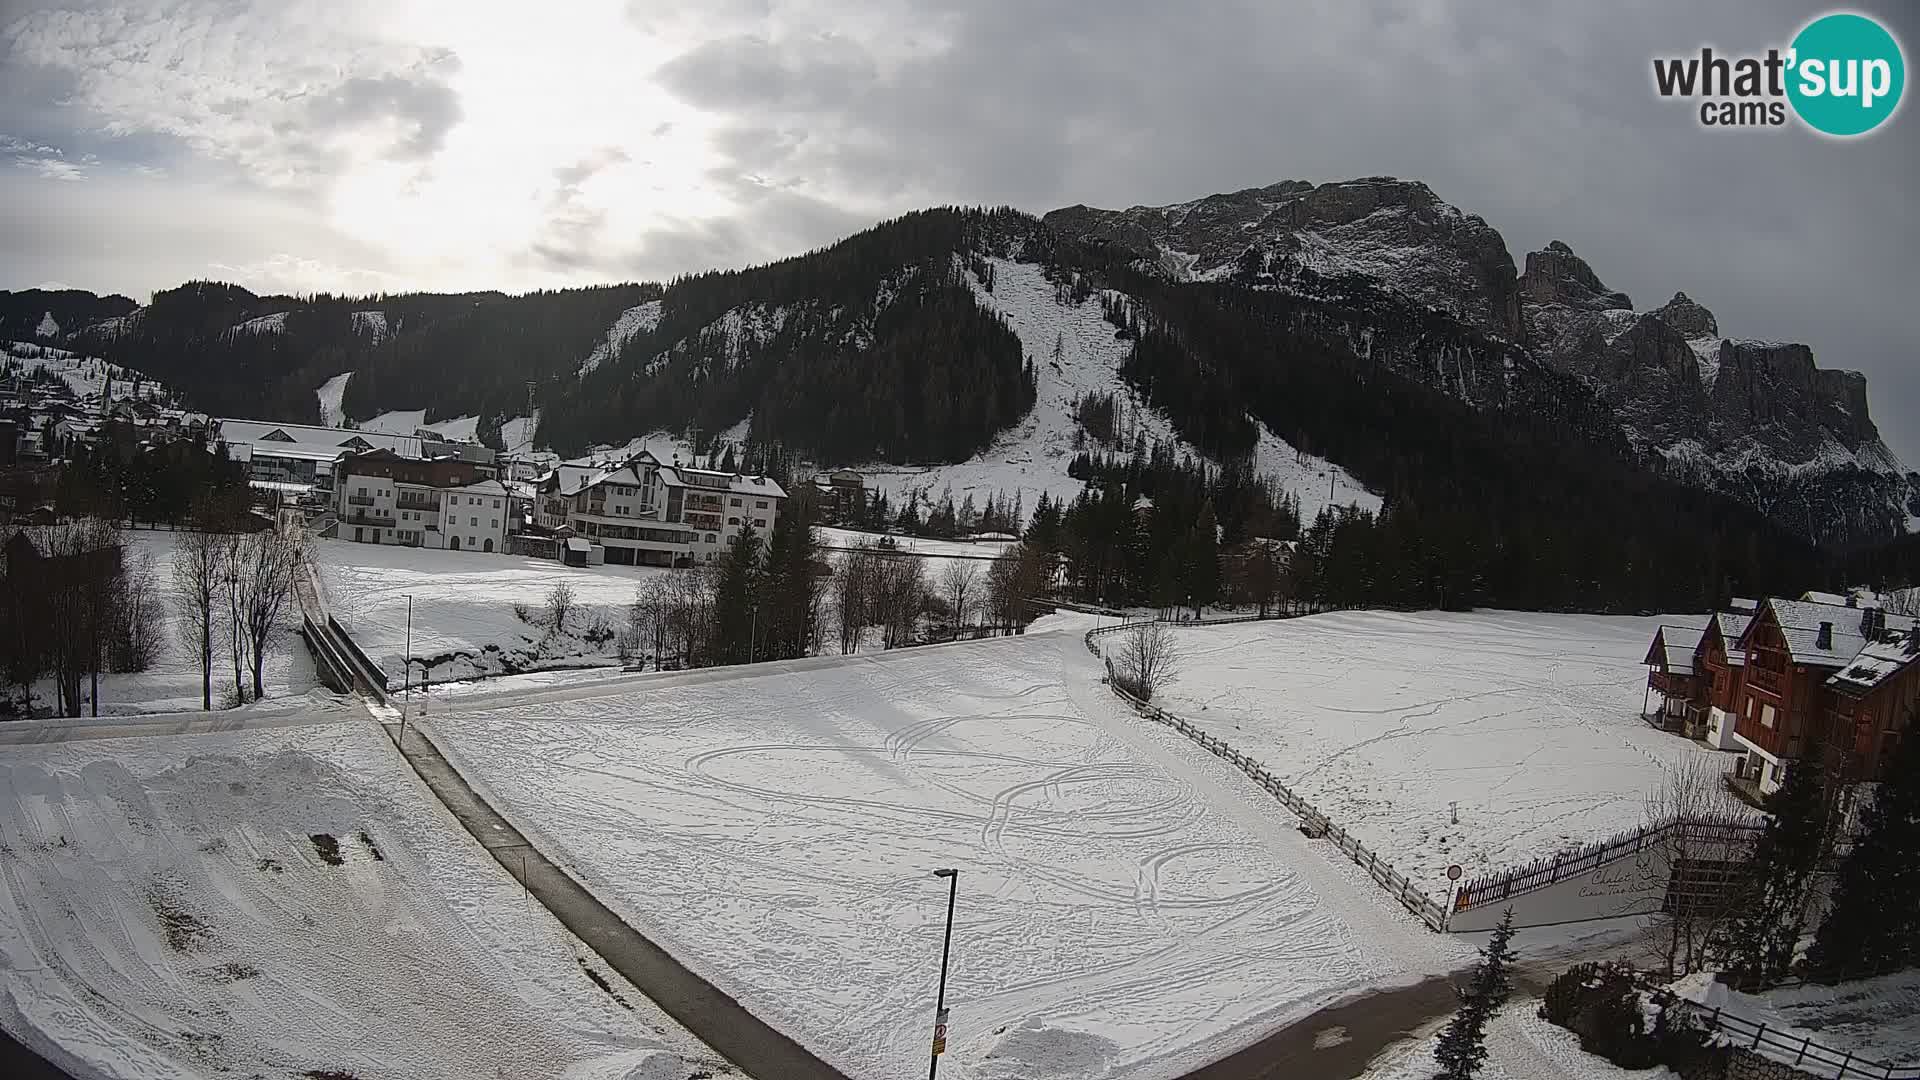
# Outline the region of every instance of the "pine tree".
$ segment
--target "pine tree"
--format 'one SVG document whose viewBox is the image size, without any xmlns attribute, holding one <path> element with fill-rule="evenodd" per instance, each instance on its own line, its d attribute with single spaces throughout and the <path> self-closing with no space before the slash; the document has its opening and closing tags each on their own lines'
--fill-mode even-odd
<svg viewBox="0 0 1920 1080">
<path fill-rule="evenodd" d="M 797 498 L 789 501 L 774 521 L 767 546 L 764 573 L 761 579 L 759 659 L 795 658 L 806 655 L 811 645 L 818 615 L 818 589 L 813 574 L 818 548 L 811 526 L 811 500 Z"/>
<path fill-rule="evenodd" d="M 1713 949 L 1725 965 L 1726 974 L 1735 988 L 1745 991 L 1771 986 L 1787 974 L 1807 916 L 1813 876 L 1828 843 L 1827 780 L 1817 761 L 1809 757 L 1790 764 L 1784 785 L 1765 801 L 1770 817 L 1745 869 L 1746 899 L 1737 914 L 1720 928 Z"/>
<path fill-rule="evenodd" d="M 1195 619 L 1200 618 L 1204 607 L 1218 599 L 1220 585 L 1218 523 L 1212 500 L 1208 499 L 1203 505 L 1200 516 L 1185 546 L 1186 571 L 1185 578 L 1186 601 L 1194 610 Z"/>
<path fill-rule="evenodd" d="M 713 664 L 729 664 L 749 662 L 759 630 L 756 602 L 760 541 L 751 526 L 744 526 L 729 544 L 722 556 L 714 589 L 714 609 Z"/>
<path fill-rule="evenodd" d="M 1492 935 L 1468 989 L 1461 994 L 1461 1006 L 1443 1033 L 1433 1054 L 1441 1069 L 1435 1080 L 1471 1080 L 1486 1058 L 1485 1029 L 1488 1022 L 1505 1003 L 1512 989 L 1508 970 L 1515 956 L 1510 944 L 1514 933 L 1512 909 L 1508 909 Z"/>
<path fill-rule="evenodd" d="M 1852 848 L 1840 865 L 1832 904 L 1806 958 L 1810 977 L 1825 983 L 1884 974 L 1920 964 L 1920 886 L 1920 725 L 1920 714 L 1909 718 L 1908 729 L 1892 756 L 1887 777 L 1860 817 L 1860 828 Z"/>
</svg>

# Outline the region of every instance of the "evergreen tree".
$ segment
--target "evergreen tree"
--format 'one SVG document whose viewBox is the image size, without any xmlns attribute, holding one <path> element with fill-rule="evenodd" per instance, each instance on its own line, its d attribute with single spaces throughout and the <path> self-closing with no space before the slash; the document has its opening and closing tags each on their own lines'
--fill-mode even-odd
<svg viewBox="0 0 1920 1080">
<path fill-rule="evenodd" d="M 1745 897 L 1739 911 L 1718 930 L 1713 949 L 1726 966 L 1726 974 L 1735 989 L 1750 991 L 1772 985 L 1788 973 L 1807 916 L 1813 876 L 1828 845 L 1827 779 L 1816 760 L 1808 758 L 1791 763 L 1783 786 L 1765 801 L 1770 817 L 1745 869 Z"/>
<path fill-rule="evenodd" d="M 1218 524 L 1212 500 L 1208 499 L 1203 505 L 1200 515 L 1185 545 L 1184 558 L 1186 564 L 1184 574 L 1186 601 L 1194 610 L 1195 619 L 1200 618 L 1204 607 L 1215 602 L 1219 595 L 1220 581 Z"/>
<path fill-rule="evenodd" d="M 1486 1058 L 1485 1029 L 1488 1022 L 1507 1000 L 1512 988 L 1508 970 L 1514 958 L 1511 942 L 1514 931 L 1512 910 L 1508 908 L 1484 950 L 1469 988 L 1461 994 L 1461 1006 L 1443 1033 L 1433 1054 L 1441 1069 L 1435 1080 L 1471 1080 Z"/>
<path fill-rule="evenodd" d="M 759 630 L 756 606 L 760 541 L 751 526 L 744 526 L 729 544 L 721 559 L 714 590 L 712 662 L 716 664 L 746 663 L 754 649 Z"/>
<path fill-rule="evenodd" d="M 1818 982 L 1877 976 L 1920 964 L 1920 715 L 1914 715 L 1892 756 L 1887 777 L 1862 813 L 1852 849 L 1840 865 L 1831 906 L 1807 956 L 1807 972 Z"/>
<path fill-rule="evenodd" d="M 818 587 L 812 570 L 818 558 L 818 547 L 812 528 L 812 506 L 809 498 L 793 498 L 775 519 L 768 540 L 759 607 L 762 622 L 757 653 L 759 659 L 785 659 L 806 656 L 813 639 L 818 615 Z"/>
<path fill-rule="evenodd" d="M 726 446 L 724 454 L 719 462 L 719 471 L 731 473 L 737 472 L 737 464 L 733 445 L 730 441 Z"/>
</svg>

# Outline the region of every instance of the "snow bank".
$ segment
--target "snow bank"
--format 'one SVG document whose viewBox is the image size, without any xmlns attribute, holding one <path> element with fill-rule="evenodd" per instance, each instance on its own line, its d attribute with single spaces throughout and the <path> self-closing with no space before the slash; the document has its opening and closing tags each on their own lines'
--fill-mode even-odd
<svg viewBox="0 0 1920 1080">
<path fill-rule="evenodd" d="M 943 1077 L 1178 1077 L 1403 964 L 1458 964 L 1457 944 L 1398 921 L 1378 894 L 1335 874 L 1277 805 L 1251 797 L 1242 778 L 1179 737 L 1132 717 L 1098 683 L 1099 668 L 1076 636 L 1032 633 L 1012 639 L 659 676 L 631 676 L 580 689 L 463 697 L 452 716 L 427 721 L 440 743 L 516 826 L 550 842 L 600 898 L 730 995 L 857 1079 L 888 1077 L 926 1053 L 948 892 L 932 868 L 960 867 L 949 1002 L 953 1012 Z"/>
<path fill-rule="evenodd" d="M 1679 1080 L 1673 1072 L 1663 1067 L 1650 1070 L 1626 1070 L 1580 1048 L 1577 1036 L 1538 1017 L 1536 1000 L 1520 998 L 1511 1001 L 1490 1021 L 1487 1030 L 1488 1057 L 1476 1075 L 1479 1080 Z M 1442 1023 L 1434 1025 L 1434 1033 L 1402 1043 L 1376 1058 L 1359 1080 L 1431 1080 L 1438 1068 L 1433 1056 Z"/>
<path fill-rule="evenodd" d="M 679 1059 L 679 1079 L 713 1064 L 712 1055 L 638 993 L 622 992 L 627 1009 L 592 983 L 588 970 L 607 978 L 603 963 L 548 916 L 430 800 L 374 726 L 359 719 L 284 728 L 0 747 L 0 994 L 14 1009 L 0 1018 L 28 1046 L 57 1046 L 86 1065 L 77 1076 L 173 1077 L 341 1075 L 440 1078 L 562 1076 L 575 1064 L 651 1051 L 618 1076 L 664 1076 L 658 1055 Z"/>
<path fill-rule="evenodd" d="M 1920 970 L 1826 987 L 1812 984 L 1783 987 L 1759 994 L 1740 994 L 1704 975 L 1691 976 L 1672 987 L 1675 992 L 1700 1004 L 1767 1027 L 1769 1050 L 1807 1038 L 1827 1048 L 1885 1064 L 1910 1067 L 1920 1064 Z"/>
<path fill-rule="evenodd" d="M 1469 878 L 1644 824 L 1644 793 L 1661 782 L 1668 767 L 1709 752 L 1688 740 L 1652 729 L 1639 718 L 1647 678 L 1641 661 L 1656 626 L 1688 617 L 1617 617 L 1488 612 L 1466 614 L 1357 612 L 1177 631 L 1186 657 L 1158 703 L 1247 753 L 1438 899 L 1446 896 L 1445 868 L 1459 862 Z"/>
</svg>

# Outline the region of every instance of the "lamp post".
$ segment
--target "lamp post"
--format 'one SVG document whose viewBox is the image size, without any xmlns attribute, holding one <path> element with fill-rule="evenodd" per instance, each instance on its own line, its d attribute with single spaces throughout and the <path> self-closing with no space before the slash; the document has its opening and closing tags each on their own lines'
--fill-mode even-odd
<svg viewBox="0 0 1920 1080">
<path fill-rule="evenodd" d="M 937 1075 L 938 1061 L 945 1048 L 947 1012 L 943 1002 L 947 978 L 951 944 L 955 899 L 957 892 L 957 868 L 944 868 L 933 871 L 935 877 L 948 879 L 950 887 L 942 961 L 936 1005 L 936 1021 L 932 1047 L 929 1080 L 934 1080 Z"/>
<path fill-rule="evenodd" d="M 412 658 L 411 649 L 411 620 L 413 601 L 411 594 L 407 594 L 406 642 L 403 679 L 403 704 L 399 745 L 403 753 L 410 702 L 410 679 Z"/>
</svg>

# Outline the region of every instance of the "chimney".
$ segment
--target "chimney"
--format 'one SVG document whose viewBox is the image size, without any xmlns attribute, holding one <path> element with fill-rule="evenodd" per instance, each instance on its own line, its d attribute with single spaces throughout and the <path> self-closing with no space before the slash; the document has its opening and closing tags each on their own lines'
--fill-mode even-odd
<svg viewBox="0 0 1920 1080">
<path fill-rule="evenodd" d="M 1870 643 L 1879 641 L 1885 632 L 1885 614 L 1883 610 L 1878 608 L 1868 608 L 1863 610 L 1861 622 L 1861 633 Z"/>
<path fill-rule="evenodd" d="M 1850 591 L 1845 598 L 1845 606 L 1849 608 L 1853 608 L 1857 606 L 1857 596 Z"/>
<path fill-rule="evenodd" d="M 1816 641 L 1816 647 L 1822 650 L 1831 650 L 1833 646 L 1833 623 L 1829 621 L 1823 621 L 1819 625 Z"/>
</svg>

